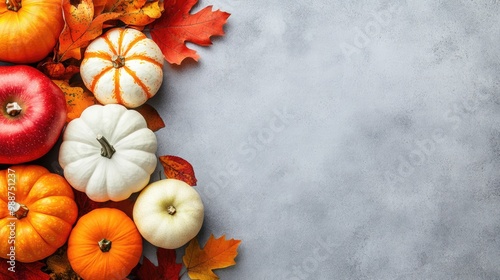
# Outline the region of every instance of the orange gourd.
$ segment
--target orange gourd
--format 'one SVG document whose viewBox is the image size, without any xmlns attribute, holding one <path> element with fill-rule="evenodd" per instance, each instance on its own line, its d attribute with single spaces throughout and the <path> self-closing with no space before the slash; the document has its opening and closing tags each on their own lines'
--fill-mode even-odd
<svg viewBox="0 0 500 280">
<path fill-rule="evenodd" d="M 64 25 L 61 4 L 62 0 L 0 0 L 0 61 L 16 63 L 31 63 L 39 61 L 43 59 L 54 49 Z"/>
<path fill-rule="evenodd" d="M 74 198 L 73 190 L 63 177 L 57 174 L 51 173 L 44 167 L 35 165 L 17 165 L 0 171 L 0 257 L 22 262 L 33 262 L 47 257 L 53 253 L 66 242 L 77 217 L 78 211 Z"/>
<path fill-rule="evenodd" d="M 142 254 L 142 238 L 137 229 L 133 221 L 123 211 L 113 208 L 98 208 L 82 216 L 78 221 L 71 233 L 69 238 L 67 251 L 68 259 L 74 271 L 80 276 L 85 279 L 99 280 L 124 279 L 138 263 Z"/>
</svg>

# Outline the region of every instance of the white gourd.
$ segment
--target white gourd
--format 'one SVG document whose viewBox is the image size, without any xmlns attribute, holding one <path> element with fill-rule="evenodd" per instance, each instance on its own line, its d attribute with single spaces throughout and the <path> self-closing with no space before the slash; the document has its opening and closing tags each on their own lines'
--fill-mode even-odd
<svg viewBox="0 0 500 280">
<path fill-rule="evenodd" d="M 168 249 L 175 249 L 184 245 L 197 235 L 202 226 L 204 218 L 204 207 L 200 196 L 195 188 L 180 180 L 174 179 L 163 179 L 150 184 L 141 191 L 134 205 L 133 214 L 133 219 L 143 238 L 155 246 Z"/>
<path fill-rule="evenodd" d="M 80 74 L 85 85 L 94 95 L 101 104 L 121 104 L 129 108 L 134 108 L 143 104 L 157 93 L 163 81 L 163 69 L 164 57 L 157 44 L 143 33 L 137 30 L 129 28 L 113 28 L 91 42 L 85 51 L 80 68 Z"/>
<path fill-rule="evenodd" d="M 128 198 L 132 193 L 140 191 L 149 183 L 150 177 L 157 165 L 157 138 L 153 131 L 149 129 L 143 116 L 135 110 L 130 110 L 121 105 L 114 104 L 106 105 L 93 105 L 85 109 L 80 117 L 70 121 L 64 132 L 59 154 L 59 162 L 64 171 L 64 176 L 74 188 L 87 194 L 90 199 L 100 202 L 111 200 L 120 201 Z"/>
</svg>

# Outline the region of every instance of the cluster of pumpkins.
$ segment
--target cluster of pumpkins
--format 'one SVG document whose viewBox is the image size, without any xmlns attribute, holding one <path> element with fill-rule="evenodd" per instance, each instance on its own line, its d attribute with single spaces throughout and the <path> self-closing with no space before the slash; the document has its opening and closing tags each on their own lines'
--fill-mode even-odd
<svg viewBox="0 0 500 280">
<path fill-rule="evenodd" d="M 0 171 L 0 257 L 7 258 L 15 251 L 15 261 L 34 262 L 48 257 L 67 242 L 68 259 L 74 271 L 85 279 L 124 279 L 139 262 L 142 253 L 143 239 L 158 247 L 172 249 L 181 247 L 197 235 L 201 228 L 204 216 L 203 202 L 196 190 L 183 181 L 168 179 L 150 182 L 151 175 L 157 167 L 157 141 L 155 133 L 148 128 L 144 117 L 132 108 L 142 105 L 159 90 L 163 79 L 163 56 L 158 46 L 141 32 L 134 29 L 114 28 L 94 40 L 86 49 L 80 68 L 80 74 L 86 86 L 101 104 L 91 106 L 84 110 L 80 117 L 61 125 L 62 140 L 58 160 L 64 171 L 64 176 L 49 172 L 46 168 L 26 162 L 12 162 L 9 168 Z M 116 208 L 101 208 L 93 210 L 79 218 L 72 188 L 86 193 L 89 198 L 97 202 L 126 200 L 134 193 L 139 193 L 133 209 L 133 219 Z M 13 57 L 12 63 L 26 61 L 26 57 L 19 58 L 11 55 L 0 59 L 6 61 Z M 16 48 L 16 41 L 1 44 Z M 49 17 L 53 10 L 48 7 L 48 16 L 38 12 L 42 17 Z M 43 58 L 45 54 L 36 56 L 33 61 Z M 48 35 L 44 33 L 42 41 L 46 41 Z"/>
</svg>

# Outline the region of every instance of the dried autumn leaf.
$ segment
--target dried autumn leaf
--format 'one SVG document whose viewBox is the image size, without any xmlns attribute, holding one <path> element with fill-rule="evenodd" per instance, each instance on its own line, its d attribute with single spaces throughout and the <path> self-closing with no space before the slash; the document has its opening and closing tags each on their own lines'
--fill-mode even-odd
<svg viewBox="0 0 500 280">
<path fill-rule="evenodd" d="M 129 1 L 131 0 L 116 0 L 114 1 L 109 1 L 104 9 L 105 12 L 111 12 L 120 13 L 121 15 L 118 19 L 127 25 L 132 26 L 144 26 L 149 24 L 161 16 L 163 9 L 158 0 L 153 1 L 141 0 Z"/>
<path fill-rule="evenodd" d="M 182 268 L 182 264 L 176 263 L 176 252 L 172 249 L 168 249 L 158 248 L 156 254 L 157 256 L 158 266 L 155 266 L 148 258 L 144 257 L 143 262 L 137 272 L 138 279 L 151 280 L 178 280 L 180 272 Z"/>
<path fill-rule="evenodd" d="M 155 108 L 148 104 L 144 104 L 134 109 L 137 111 L 144 117 L 147 123 L 147 127 L 153 131 L 156 131 L 164 127 L 165 127 L 165 122 L 164 124 L 163 120 Z"/>
<path fill-rule="evenodd" d="M 166 155 L 164 156 L 160 156 L 159 159 L 164 169 L 165 177 L 169 178 L 181 180 L 185 182 L 191 186 L 196 186 L 196 182 L 197 182 L 192 165 L 189 162 L 182 158 L 177 156 Z"/>
<path fill-rule="evenodd" d="M 115 0 L 93 0 L 94 10 L 94 17 L 95 17 L 102 13 L 107 5 L 111 5 L 108 3 L 113 3 L 117 1 Z"/>
<path fill-rule="evenodd" d="M 194 50 L 188 48 L 184 43 L 191 42 L 203 46 L 211 45 L 211 37 L 224 35 L 223 27 L 227 20 L 230 14 L 219 10 L 212 11 L 212 6 L 207 7 L 194 14 L 189 14 L 192 7 L 196 4 L 198 0 L 187 0 L 183 1 L 169 0 L 165 0 L 164 3 L 165 10 L 160 18 L 154 21 L 150 26 L 152 39 L 158 44 L 165 58 L 169 63 L 180 65 L 183 60 L 189 57 L 198 62 L 199 56 Z"/>
<path fill-rule="evenodd" d="M 212 234 L 203 249 L 201 249 L 196 238 L 190 241 L 185 250 L 185 254 L 183 257 L 183 262 L 187 269 L 188 274 L 191 279 L 220 279 L 212 270 L 216 269 L 225 268 L 237 263 L 233 260 L 237 255 L 237 249 L 241 242 L 240 240 L 231 239 L 226 241 L 225 234 L 216 240 Z"/>
<path fill-rule="evenodd" d="M 85 47 L 95 38 L 102 34 L 103 24 L 106 21 L 118 18 L 122 14 L 118 13 L 104 13 L 100 14 L 94 18 L 94 5 L 92 0 L 81 0 L 76 6 L 71 3 L 74 1 L 68 0 L 63 0 L 63 16 L 65 21 L 65 25 L 59 37 L 59 46 L 57 50 L 57 61 L 63 61 L 70 58 L 81 59 L 81 48 Z"/>
<path fill-rule="evenodd" d="M 73 87 L 68 84 L 68 82 L 59 80 L 52 80 L 64 93 L 66 98 L 67 110 L 67 117 L 66 121 L 68 122 L 76 118 L 80 117 L 81 113 L 88 107 L 95 104 L 98 104 L 98 102 L 90 91 L 86 90 L 86 88 L 77 86 Z"/>
<path fill-rule="evenodd" d="M 73 270 L 71 266 L 67 257 L 67 247 L 62 247 L 52 255 L 46 259 L 47 268 L 50 272 L 49 274 L 52 280 L 53 279 L 75 280 L 79 280 L 81 279 Z"/>
<path fill-rule="evenodd" d="M 76 65 L 70 63 L 66 65 L 60 62 L 54 62 L 52 58 L 47 58 L 39 63 L 38 62 L 37 68 L 52 80 L 68 80 L 76 74 L 79 73 L 79 67 Z"/>
<path fill-rule="evenodd" d="M 20 279 L 27 280 L 49 280 L 50 276 L 42 271 L 42 269 L 45 265 L 44 263 L 39 261 L 30 263 L 15 262 L 15 264 L 12 269 L 8 261 L 4 260 L 0 262 L 0 279 L 5 280 L 16 280 Z M 11 270 L 14 269 L 14 271 Z"/>
</svg>

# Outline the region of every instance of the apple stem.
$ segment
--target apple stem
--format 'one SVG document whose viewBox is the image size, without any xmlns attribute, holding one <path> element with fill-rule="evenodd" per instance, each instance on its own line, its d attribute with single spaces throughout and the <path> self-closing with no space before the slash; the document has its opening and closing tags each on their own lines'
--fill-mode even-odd
<svg viewBox="0 0 500 280">
<path fill-rule="evenodd" d="M 5 0 L 5 3 L 7 7 L 7 9 L 12 11 L 16 12 L 22 7 L 21 0 Z"/>
<path fill-rule="evenodd" d="M 99 241 L 98 240 L 98 245 L 101 251 L 104 252 L 109 252 L 111 249 L 112 242 L 111 241 L 106 239 L 107 238 L 104 238 Z"/>
<path fill-rule="evenodd" d="M 11 102 L 6 105 L 6 112 L 11 116 L 17 116 L 22 110 L 21 106 L 16 102 Z"/>
<path fill-rule="evenodd" d="M 111 59 L 114 68 L 119 68 L 125 65 L 125 58 L 123 56 L 119 55 L 113 55 Z"/>
<path fill-rule="evenodd" d="M 167 211 L 168 214 L 173 215 L 176 213 L 176 209 L 173 205 L 169 205 L 171 206 L 168 206 Z"/>
<path fill-rule="evenodd" d="M 110 159 L 116 151 L 113 146 L 109 143 L 105 137 L 101 135 L 97 135 L 97 140 L 101 145 L 102 146 L 101 151 L 101 156 L 106 157 Z"/>
</svg>

